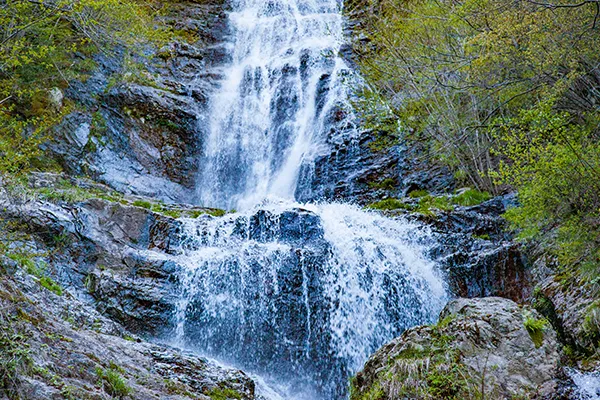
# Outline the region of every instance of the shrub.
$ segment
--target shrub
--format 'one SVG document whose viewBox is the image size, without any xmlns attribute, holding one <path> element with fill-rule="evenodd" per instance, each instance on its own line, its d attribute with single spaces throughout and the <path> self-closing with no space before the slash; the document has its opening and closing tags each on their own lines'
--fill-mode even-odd
<svg viewBox="0 0 600 400">
<path fill-rule="evenodd" d="M 122 376 L 120 372 L 118 367 L 111 363 L 111 366 L 107 369 L 103 369 L 99 367 L 95 370 L 98 377 L 101 381 L 104 388 L 110 395 L 118 398 L 122 398 L 132 393 L 132 389 L 127 384 L 125 380 Z"/>
<path fill-rule="evenodd" d="M 524 321 L 524 325 L 532 340 L 536 348 L 538 348 L 543 344 L 544 334 L 544 330 L 548 322 L 544 319 L 536 319 L 530 316 L 527 316 Z"/>
</svg>

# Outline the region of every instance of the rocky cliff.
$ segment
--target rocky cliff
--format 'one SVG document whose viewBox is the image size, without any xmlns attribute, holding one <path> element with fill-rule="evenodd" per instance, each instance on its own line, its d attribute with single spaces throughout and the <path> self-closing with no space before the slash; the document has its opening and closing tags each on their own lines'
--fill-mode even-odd
<svg viewBox="0 0 600 400">
<path fill-rule="evenodd" d="M 1 343 L 0 377 L 5 397 L 26 399 L 193 398 L 221 400 L 261 398 L 254 381 L 242 371 L 226 368 L 195 355 L 156 341 L 174 336 L 178 292 L 182 289 L 173 255 L 181 243 L 182 217 L 207 220 L 221 217 L 225 211 L 193 206 L 199 158 L 206 131 L 207 99 L 219 86 L 223 63 L 227 63 L 225 2 L 203 1 L 166 3 L 165 20 L 184 35 L 164 48 L 150 50 L 149 59 L 128 59 L 126 49 L 96 56 L 97 70 L 86 82 L 73 82 L 64 94 L 80 106 L 56 128 L 55 136 L 46 149 L 63 167 L 65 174 L 34 173 L 24 181 L 3 181 L 0 190 L 0 222 L 11 245 L 0 260 Z M 376 352 L 352 381 L 352 399 L 450 398 L 570 398 L 569 380 L 561 368 L 567 363 L 589 371 L 598 367 L 599 307 L 595 290 L 570 277 L 555 274 L 542 250 L 524 249 L 507 230 L 502 215 L 516 200 L 512 194 L 470 204 L 453 203 L 460 195 L 447 168 L 418 161 L 421 150 L 401 141 L 382 150 L 375 142 L 373 132 L 365 131 L 357 137 L 341 140 L 332 132 L 328 142 L 330 151 L 318 157 L 312 170 L 301 171 L 298 200 L 336 199 L 365 205 L 385 199 L 403 205 L 382 212 L 390 218 L 404 218 L 426 225 L 435 239 L 427 255 L 441 267 L 452 297 L 475 298 L 454 300 L 445 307 L 436 325 L 411 328 Z M 299 209 L 272 216 L 262 210 L 240 225 L 235 234 L 259 240 L 280 240 L 294 249 L 283 278 L 283 305 L 300 302 L 306 271 L 316 276 L 330 252 L 316 214 Z M 290 341 L 324 325 L 320 315 L 305 323 L 288 324 L 282 338 Z M 300 359 L 302 355 L 273 348 L 273 355 Z M 290 306 L 274 318 L 284 320 L 296 311 Z M 360 22 L 356 13 L 348 23 L 348 34 Z M 343 50 L 348 61 L 357 56 L 347 45 Z M 329 370 L 315 374 L 325 380 L 336 374 Z M 243 352 L 247 342 L 232 345 L 232 351 Z M 307 307 L 324 310 L 324 304 L 317 301 Z M 327 348 L 312 347 L 314 358 Z M 271 337 L 264 337 L 260 345 L 267 349 Z M 321 290 L 315 277 L 310 288 Z"/>
</svg>

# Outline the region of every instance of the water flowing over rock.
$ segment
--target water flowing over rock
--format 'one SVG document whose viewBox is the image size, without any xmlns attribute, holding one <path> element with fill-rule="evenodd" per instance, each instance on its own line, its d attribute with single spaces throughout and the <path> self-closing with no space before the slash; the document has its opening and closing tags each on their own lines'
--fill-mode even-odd
<svg viewBox="0 0 600 400">
<path fill-rule="evenodd" d="M 344 81 L 351 72 L 338 54 L 342 42 L 343 20 L 340 11 L 341 4 L 336 0 L 315 0 L 307 1 L 285 0 L 270 1 L 254 0 L 235 0 L 229 20 L 233 30 L 232 61 L 225 71 L 225 78 L 219 91 L 210 102 L 209 134 L 204 143 L 198 183 L 199 203 L 229 209 L 255 204 L 269 195 L 292 199 L 297 188 L 298 173 L 310 174 L 312 160 L 321 153 L 327 153 L 327 142 L 341 140 L 342 133 L 347 136 L 354 128 L 352 118 L 348 117 L 349 109 Z"/>
<path fill-rule="evenodd" d="M 260 373 L 277 382 L 289 385 L 285 398 L 320 399 L 342 398 L 346 390 L 347 380 L 362 364 L 369 354 L 386 341 L 415 324 L 432 321 L 446 300 L 445 288 L 432 263 L 423 256 L 424 248 L 431 239 L 427 229 L 403 220 L 392 220 L 342 204 L 298 205 L 294 209 L 285 204 L 265 205 L 255 211 L 217 219 L 189 220 L 183 230 L 183 251 L 177 262 L 185 267 L 179 272 L 182 291 L 177 313 L 177 344 L 196 349 L 218 359 Z"/>
</svg>

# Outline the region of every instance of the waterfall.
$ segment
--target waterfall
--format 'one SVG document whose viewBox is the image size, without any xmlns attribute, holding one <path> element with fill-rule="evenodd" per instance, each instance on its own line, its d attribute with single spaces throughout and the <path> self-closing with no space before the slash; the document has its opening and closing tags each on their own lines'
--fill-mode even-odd
<svg viewBox="0 0 600 400">
<path fill-rule="evenodd" d="M 299 204 L 295 201 L 300 171 L 329 149 L 330 143 L 358 135 L 345 83 L 353 75 L 338 54 L 342 42 L 343 22 L 339 0 L 235 0 L 229 18 L 233 34 L 230 64 L 226 67 L 221 88 L 211 100 L 199 169 L 197 203 L 237 211 L 220 218 L 205 216 L 195 219 L 182 219 L 181 247 L 176 260 L 181 267 L 177 279 L 181 288 L 175 318 L 175 343 L 260 375 L 288 400 L 340 400 L 347 395 L 348 380 L 377 348 L 411 326 L 434 321 L 446 299 L 446 290 L 433 262 L 424 256 L 433 239 L 427 228 L 400 218 L 390 219 L 352 205 L 337 203 Z"/>
<path fill-rule="evenodd" d="M 240 366 L 275 381 L 288 384 L 286 399 L 328 400 L 342 398 L 346 392 L 349 377 L 359 370 L 370 354 L 387 341 L 414 325 L 433 322 L 446 300 L 445 288 L 433 265 L 423 254 L 433 238 L 427 228 L 402 220 L 391 219 L 345 204 L 295 204 L 286 202 L 264 204 L 250 212 L 231 214 L 222 218 L 205 217 L 199 220 L 184 220 L 183 249 L 178 263 L 184 266 L 181 274 L 182 290 L 177 319 L 178 344 L 201 352 L 229 364 Z"/>
<path fill-rule="evenodd" d="M 342 42 L 343 21 L 338 0 L 234 0 L 230 21 L 234 34 L 232 61 L 226 71 L 223 85 L 211 102 L 208 135 L 205 139 L 203 156 L 199 165 L 198 195 L 200 204 L 228 209 L 237 209 L 253 205 L 269 196 L 293 199 L 300 168 L 326 149 L 326 141 L 331 140 L 332 126 L 343 127 L 344 134 L 350 134 L 352 119 L 347 117 L 349 107 L 343 82 L 351 73 L 337 53 Z"/>
</svg>

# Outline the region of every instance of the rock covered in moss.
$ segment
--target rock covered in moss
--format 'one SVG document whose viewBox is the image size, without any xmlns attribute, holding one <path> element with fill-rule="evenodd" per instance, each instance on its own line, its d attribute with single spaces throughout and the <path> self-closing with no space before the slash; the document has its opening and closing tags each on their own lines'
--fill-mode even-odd
<svg viewBox="0 0 600 400">
<path fill-rule="evenodd" d="M 384 346 L 373 355 L 352 381 L 351 400 L 424 399 L 472 399 L 485 398 L 502 399 L 525 398 L 544 398 L 553 394 L 556 389 L 556 378 L 559 368 L 559 356 L 556 335 L 551 327 L 536 311 L 521 307 L 509 299 L 492 297 L 477 299 L 458 299 L 448 303 L 440 315 L 440 322 L 434 326 L 424 326 L 413 328 Z"/>
<path fill-rule="evenodd" d="M 35 277 L 10 264 L 10 259 L 0 256 L 0 377 L 0 398 L 37 400 L 60 399 L 103 400 L 116 399 L 143 400 L 158 399 L 173 400 L 196 399 L 205 400 L 226 398 L 218 396 L 224 393 L 231 399 L 256 400 L 254 381 L 241 371 L 220 366 L 210 360 L 165 345 L 148 343 L 137 337 L 133 337 L 119 325 L 100 314 L 90 305 L 78 299 L 70 289 L 59 295 L 41 285 Z"/>
<path fill-rule="evenodd" d="M 578 367 L 583 370 L 592 371 L 600 368 L 600 298 L 598 290 L 598 284 L 582 278 L 576 270 L 566 270 L 559 274 L 550 275 L 541 280 L 534 292 L 534 307 L 548 318 L 557 332 L 560 340 L 565 346 L 565 355 L 577 363 Z M 539 269 L 544 260 L 537 260 L 535 266 Z"/>
</svg>

